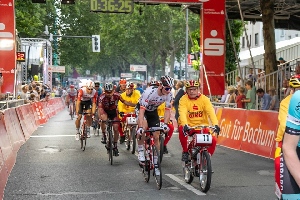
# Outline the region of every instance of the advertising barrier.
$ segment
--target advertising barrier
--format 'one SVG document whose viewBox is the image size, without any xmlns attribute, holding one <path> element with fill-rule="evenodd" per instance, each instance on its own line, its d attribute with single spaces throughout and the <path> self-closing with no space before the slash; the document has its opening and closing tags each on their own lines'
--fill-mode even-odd
<svg viewBox="0 0 300 200">
<path fill-rule="evenodd" d="M 221 130 L 220 134 L 218 138 L 218 144 L 234 149 L 239 150 L 261 156 L 269 158 L 274 159 L 275 139 L 278 127 L 278 113 L 270 111 L 248 110 L 241 109 L 225 108 L 218 108 L 216 112 Z"/>
<path fill-rule="evenodd" d="M 1 200 L 4 194 L 4 191 L 8 177 L 8 173 L 5 165 L 4 160 L 2 153 L 1 146 L 0 149 L 0 178 L 1 176 L 0 181 L 0 198 Z"/>
</svg>

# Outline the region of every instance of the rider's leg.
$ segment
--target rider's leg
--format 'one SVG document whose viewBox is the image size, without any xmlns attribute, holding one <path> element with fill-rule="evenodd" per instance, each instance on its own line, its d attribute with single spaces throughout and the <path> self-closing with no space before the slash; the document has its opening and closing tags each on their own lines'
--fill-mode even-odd
<svg viewBox="0 0 300 200">
<path fill-rule="evenodd" d="M 80 123 L 82 116 L 82 114 L 78 114 L 76 121 L 75 120 L 76 132 L 75 139 L 78 140 L 79 140 L 79 131 Z"/>
<path fill-rule="evenodd" d="M 101 143 L 106 144 L 106 139 L 107 141 L 106 134 L 106 126 L 105 122 L 101 122 L 100 124 L 102 132 L 102 136 Z M 104 121 L 106 121 L 108 118 L 106 113 L 104 113 L 100 115 L 100 119 Z"/>
<path fill-rule="evenodd" d="M 119 156 L 119 152 L 117 148 L 117 142 L 119 137 L 119 133 L 118 129 L 119 127 L 119 123 L 115 123 L 113 124 L 114 138 L 114 152 L 115 156 Z M 114 120 L 118 120 L 117 116 Z"/>
<path fill-rule="evenodd" d="M 217 141 L 216 136 L 213 136 L 212 139 L 212 145 L 207 148 L 208 151 L 212 156 L 216 148 Z"/>
<path fill-rule="evenodd" d="M 140 162 L 144 162 L 145 160 L 144 147 L 145 133 L 143 133 L 140 138 L 138 137 L 136 138 L 138 145 L 138 158 Z M 143 128 L 145 131 L 148 126 L 147 122 L 144 118 L 142 125 L 143 123 Z"/>
<path fill-rule="evenodd" d="M 174 125 L 170 122 L 168 125 L 169 130 L 167 134 L 166 135 L 164 142 L 164 150 L 163 148 L 164 153 L 168 153 L 167 146 L 167 145 L 171 138 L 173 134 L 174 130 Z"/>
<path fill-rule="evenodd" d="M 90 127 L 92 123 L 91 109 L 90 109 L 85 112 L 90 113 L 86 115 L 86 119 L 87 131 L 87 137 L 90 137 Z"/>
<path fill-rule="evenodd" d="M 188 148 L 187 144 L 188 144 L 187 140 L 188 138 L 184 136 L 183 131 L 183 126 L 179 126 L 178 129 L 179 134 L 179 138 L 182 148 L 182 161 L 188 161 Z"/>
</svg>

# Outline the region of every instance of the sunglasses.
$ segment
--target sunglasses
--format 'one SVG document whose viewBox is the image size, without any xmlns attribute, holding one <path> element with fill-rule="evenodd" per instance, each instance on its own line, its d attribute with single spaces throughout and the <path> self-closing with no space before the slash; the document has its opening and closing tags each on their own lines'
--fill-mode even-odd
<svg viewBox="0 0 300 200">
<path fill-rule="evenodd" d="M 99 87 L 99 85 L 95 85 L 95 87 Z"/>
<path fill-rule="evenodd" d="M 165 91 L 170 91 L 171 89 L 172 88 L 166 87 L 164 87 Z"/>
<path fill-rule="evenodd" d="M 93 90 L 93 88 L 87 88 L 87 90 Z"/>
</svg>

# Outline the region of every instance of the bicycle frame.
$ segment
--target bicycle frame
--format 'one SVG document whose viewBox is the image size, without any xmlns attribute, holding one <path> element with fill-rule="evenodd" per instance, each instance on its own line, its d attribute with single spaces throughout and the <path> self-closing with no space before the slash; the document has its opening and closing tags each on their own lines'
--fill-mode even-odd
<svg viewBox="0 0 300 200">
<path fill-rule="evenodd" d="M 202 192 L 207 192 L 210 188 L 212 171 L 211 166 L 210 154 L 208 153 L 207 148 L 212 144 L 212 140 L 211 131 L 215 127 L 207 126 L 198 126 L 196 127 L 192 127 L 192 130 L 189 135 L 193 138 L 188 140 L 188 145 L 189 161 L 185 162 L 183 165 L 185 180 L 187 183 L 191 183 L 193 181 L 193 177 L 199 177 L 200 184 L 200 188 Z M 201 128 L 198 131 L 197 128 Z"/>
<path fill-rule="evenodd" d="M 87 122 L 86 118 L 86 114 L 89 114 L 84 112 L 82 115 L 83 115 L 83 121 L 81 125 L 80 132 L 80 136 L 81 148 L 84 152 L 86 146 L 87 136 L 87 131 L 86 120 Z"/>
</svg>

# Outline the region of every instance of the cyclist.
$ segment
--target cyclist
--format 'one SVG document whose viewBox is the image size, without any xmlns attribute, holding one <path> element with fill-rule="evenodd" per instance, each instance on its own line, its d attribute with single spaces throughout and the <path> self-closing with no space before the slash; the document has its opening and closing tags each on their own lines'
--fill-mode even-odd
<svg viewBox="0 0 300 200">
<path fill-rule="evenodd" d="M 126 90 L 125 92 L 121 94 L 121 96 L 123 99 L 136 105 L 137 104 L 140 97 L 141 96 L 139 91 L 134 89 L 134 83 L 130 82 L 126 84 Z M 125 105 L 125 104 L 120 101 L 119 101 L 118 105 L 118 109 L 120 113 L 122 113 L 121 112 L 125 114 L 129 113 L 133 113 L 135 111 L 134 107 Z M 125 124 L 121 124 L 119 127 L 120 136 L 121 136 L 120 141 L 121 145 L 125 140 L 125 136 L 122 127 Z M 121 117 L 122 122 L 124 123 L 126 119 L 125 117 Z M 121 132 L 123 133 L 124 137 L 122 137 Z"/>
<path fill-rule="evenodd" d="M 291 77 L 289 83 L 290 89 L 289 87 L 290 93 L 290 94 L 283 99 L 280 104 L 279 112 L 278 116 L 279 124 L 278 131 L 275 139 L 276 143 L 275 157 L 274 161 L 275 167 L 275 193 L 279 199 L 280 197 L 281 199 L 281 191 L 280 172 L 280 163 L 282 159 L 282 152 L 281 154 L 282 146 L 282 141 L 286 126 L 286 121 L 288 113 L 288 110 L 291 98 L 294 92 L 300 89 L 300 84 L 298 84 L 298 80 L 300 77 L 300 75 L 298 75 Z"/>
<path fill-rule="evenodd" d="M 280 182 L 282 183 L 281 187 L 282 191 L 282 199 L 300 199 L 300 175 L 299 171 L 300 167 L 300 111 L 299 107 L 300 103 L 300 92 L 298 89 L 291 98 L 289 105 L 285 131 L 282 146 L 282 157 L 280 165 Z M 296 87 L 300 87 L 300 76 L 290 78 L 290 85 L 295 88 Z"/>
<path fill-rule="evenodd" d="M 126 79 L 120 79 L 119 83 L 119 87 L 118 85 L 116 89 L 115 90 L 115 91 L 121 94 L 124 92 L 125 92 L 126 88 L 126 83 L 127 83 Z"/>
<path fill-rule="evenodd" d="M 167 124 L 169 130 L 166 134 L 164 142 L 164 148 L 163 150 L 164 154 L 168 154 L 168 152 L 167 145 L 170 140 L 172 136 L 174 131 L 174 127 L 172 121 L 170 120 Z M 161 122 L 164 122 L 164 120 L 163 118 L 166 104 L 164 103 L 160 105 L 157 109 L 158 115 L 159 117 Z M 150 87 L 153 86 L 159 86 L 159 82 L 155 80 L 152 80 L 149 85 Z"/>
<path fill-rule="evenodd" d="M 75 102 L 77 95 L 77 90 L 76 90 L 74 85 L 70 85 L 69 89 L 67 91 L 66 99 L 66 103 L 69 109 L 69 104 L 71 98 L 73 102 Z"/>
<path fill-rule="evenodd" d="M 99 81 L 95 81 L 95 88 L 94 88 L 97 92 L 98 98 L 102 93 L 102 88 L 100 86 L 100 82 Z"/>
<path fill-rule="evenodd" d="M 139 100 L 139 102 L 136 107 L 137 113 L 138 125 L 139 127 L 136 133 L 141 135 L 141 139 L 138 142 L 138 158 L 140 162 L 144 162 L 145 160 L 143 144 L 145 137 L 144 130 L 148 127 L 160 127 L 160 122 L 157 110 L 158 106 L 165 102 L 166 102 L 164 117 L 164 123 L 162 127 L 166 133 L 168 130 L 167 122 L 168 123 L 170 119 L 170 114 L 172 98 L 171 90 L 174 84 L 174 79 L 167 75 L 161 77 L 161 83 L 157 86 L 153 86 L 146 88 L 146 89 Z M 159 140 L 159 136 L 160 132 L 154 132 L 154 138 L 156 147 L 159 151 L 160 147 Z M 157 157 L 155 154 L 154 159 L 154 163 L 156 167 L 157 167 Z M 160 173 L 159 169 L 155 168 L 156 174 Z"/>
<path fill-rule="evenodd" d="M 98 100 L 98 113 L 99 119 L 106 121 L 107 119 L 114 120 L 119 120 L 118 117 L 118 108 L 117 110 L 119 100 L 126 105 L 134 107 L 136 105 L 123 99 L 120 95 L 120 94 L 114 91 L 114 87 L 112 83 L 106 83 L 104 87 L 104 93 L 100 95 L 99 99 Z M 119 156 L 119 152 L 117 148 L 117 143 L 119 135 L 118 126 L 119 128 L 119 122 L 115 122 L 113 125 L 114 137 L 114 152 L 115 156 Z M 106 145 L 106 136 L 105 132 L 106 128 L 106 124 L 101 122 L 102 138 L 101 142 Z"/>
<path fill-rule="evenodd" d="M 179 125 L 178 129 L 179 133 L 179 139 L 183 150 L 182 157 L 182 161 L 188 161 L 188 155 L 187 137 L 190 126 L 203 125 L 209 125 L 209 119 L 215 127 L 215 132 L 219 135 L 220 130 L 215 112 L 209 98 L 204 95 L 200 94 L 199 91 L 200 83 L 194 80 L 190 80 L 185 82 L 186 93 L 187 94 L 183 95 L 179 101 Z M 216 145 L 216 138 L 217 137 L 213 136 L 212 146 L 208 147 L 208 151 L 211 155 L 214 153 Z"/>
<path fill-rule="evenodd" d="M 83 87 L 79 89 L 78 94 L 76 105 L 76 113 L 78 117 L 77 118 L 75 122 L 76 127 L 76 131 L 77 131 L 75 139 L 79 141 L 79 129 L 83 111 L 84 111 L 89 114 L 86 116 L 87 124 L 87 136 L 89 139 L 90 135 L 90 127 L 92 123 L 92 115 L 94 115 L 95 114 L 96 106 L 97 93 L 95 89 L 94 88 L 94 82 L 90 80 L 88 80 Z"/>
</svg>

